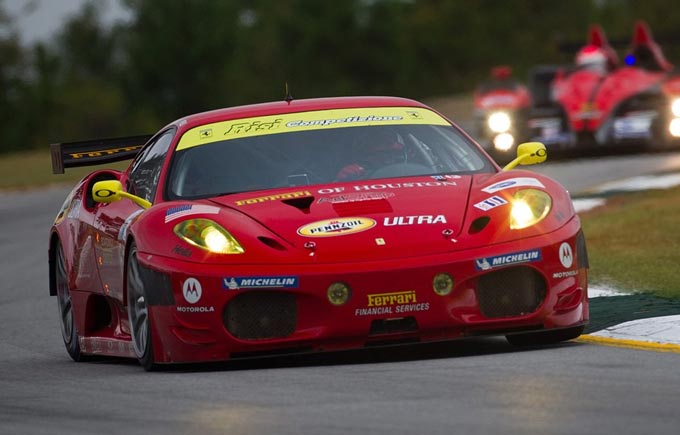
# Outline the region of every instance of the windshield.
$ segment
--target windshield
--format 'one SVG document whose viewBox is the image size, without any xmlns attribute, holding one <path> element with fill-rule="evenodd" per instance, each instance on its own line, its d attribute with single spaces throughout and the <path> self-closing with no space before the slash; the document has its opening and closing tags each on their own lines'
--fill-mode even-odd
<svg viewBox="0 0 680 435">
<path fill-rule="evenodd" d="M 218 141 L 176 150 L 167 183 L 169 199 L 192 199 L 255 190 L 371 179 L 427 175 L 464 174 L 495 171 L 494 167 L 475 145 L 452 126 L 422 124 L 418 125 L 388 125 L 332 128 L 271 134 Z"/>
</svg>

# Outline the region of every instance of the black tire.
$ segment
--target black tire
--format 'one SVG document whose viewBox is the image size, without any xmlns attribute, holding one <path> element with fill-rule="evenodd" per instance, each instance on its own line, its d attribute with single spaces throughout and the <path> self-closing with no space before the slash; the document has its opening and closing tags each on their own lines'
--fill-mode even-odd
<svg viewBox="0 0 680 435">
<path fill-rule="evenodd" d="M 69 285 L 63 248 L 59 241 L 55 248 L 56 256 L 55 261 L 54 276 L 56 288 L 58 307 L 62 336 L 67 352 L 74 361 L 81 362 L 89 358 L 82 353 L 79 343 L 79 339 L 74 320 L 75 318 Z"/>
<path fill-rule="evenodd" d="M 130 247 L 127 259 L 126 278 L 126 282 L 128 309 L 128 316 L 133 347 L 136 356 L 140 364 L 145 370 L 150 371 L 157 369 L 153 350 L 151 322 L 149 316 L 149 312 L 146 293 L 139 263 L 137 259 L 137 249 L 134 243 Z"/>
<path fill-rule="evenodd" d="M 554 330 L 506 335 L 506 338 L 509 343 L 516 346 L 534 346 L 547 345 L 569 340 L 574 339 L 581 335 L 583 333 L 585 326 L 580 326 Z"/>
</svg>

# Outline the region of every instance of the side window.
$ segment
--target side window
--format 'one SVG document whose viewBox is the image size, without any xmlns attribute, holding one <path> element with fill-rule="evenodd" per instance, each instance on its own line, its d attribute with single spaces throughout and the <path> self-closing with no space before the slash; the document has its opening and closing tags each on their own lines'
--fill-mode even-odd
<svg viewBox="0 0 680 435">
<path fill-rule="evenodd" d="M 153 202 L 159 179 L 161 170 L 169 147 L 175 134 L 175 130 L 171 129 L 158 136 L 152 143 L 148 144 L 137 159 L 133 163 L 129 176 L 129 183 L 128 190 L 132 193 L 149 201 Z"/>
</svg>

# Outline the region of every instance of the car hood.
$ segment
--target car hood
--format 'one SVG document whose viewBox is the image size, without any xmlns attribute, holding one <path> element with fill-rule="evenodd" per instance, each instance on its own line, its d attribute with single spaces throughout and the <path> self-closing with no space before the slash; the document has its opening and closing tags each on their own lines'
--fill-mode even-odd
<svg viewBox="0 0 680 435">
<path fill-rule="evenodd" d="M 465 219 L 473 176 L 457 176 L 429 176 L 374 180 L 328 185 L 306 186 L 230 195 L 212 199 L 214 203 L 236 210 L 248 216 L 284 241 L 290 248 L 313 252 L 317 259 L 347 261 L 394 258 L 452 251 L 451 238 L 460 233 Z"/>
</svg>

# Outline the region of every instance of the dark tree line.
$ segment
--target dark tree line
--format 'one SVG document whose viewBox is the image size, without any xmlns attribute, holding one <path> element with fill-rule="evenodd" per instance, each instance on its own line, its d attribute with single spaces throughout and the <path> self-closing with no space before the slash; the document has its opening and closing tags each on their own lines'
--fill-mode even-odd
<svg viewBox="0 0 680 435">
<path fill-rule="evenodd" d="M 101 3 L 92 0 L 67 22 L 52 41 L 23 46 L 0 0 L 0 152 L 44 147 L 54 141 L 148 133 L 185 114 L 228 106 L 282 99 L 286 82 L 295 98 L 347 95 L 395 95 L 417 98 L 467 92 L 485 78 L 491 65 L 511 64 L 520 78 L 535 63 L 568 63 L 574 55 L 558 51 L 559 42 L 583 40 L 591 23 L 601 23 L 612 40 L 629 39 L 635 19 L 646 19 L 656 34 L 673 42 L 664 45 L 668 59 L 680 61 L 676 47 L 680 42 L 680 10 L 673 0 L 397 0 L 120 0 L 130 13 L 131 20 L 111 26 L 102 24 Z"/>
</svg>

